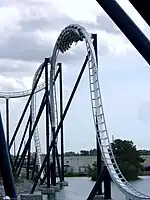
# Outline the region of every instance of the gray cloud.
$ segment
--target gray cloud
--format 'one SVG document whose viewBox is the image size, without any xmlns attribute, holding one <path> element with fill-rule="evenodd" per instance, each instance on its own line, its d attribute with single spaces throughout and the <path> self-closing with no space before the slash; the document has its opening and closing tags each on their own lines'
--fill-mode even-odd
<svg viewBox="0 0 150 200">
<path fill-rule="evenodd" d="M 54 42 L 57 38 L 57 37 L 46 44 L 41 42 L 37 36 L 36 30 L 51 31 L 56 31 L 60 32 L 64 27 L 72 23 L 79 23 L 66 16 L 62 16 L 62 17 L 57 19 L 55 24 L 52 19 L 49 19 L 42 17 L 38 19 L 24 20 L 24 19 L 19 22 L 21 29 L 11 35 L 7 42 L 0 45 L 0 54 L 1 60 L 7 61 L 0 63 L 1 74 L 3 75 L 15 77 L 30 76 L 31 74 L 33 75 L 37 66 L 36 62 L 42 63 L 45 57 L 49 57 L 51 55 L 54 44 Z M 80 48 L 77 47 L 77 50 L 72 49 L 72 52 L 69 51 L 64 54 L 60 54 L 60 61 L 66 63 L 64 64 L 69 65 L 78 66 L 79 61 L 84 59 L 85 54 L 85 47 L 82 45 L 78 45 L 82 47 Z M 108 46 L 104 44 L 100 43 L 98 48 L 101 49 L 100 54 L 102 56 L 106 55 L 109 51 Z M 89 27 L 89 29 L 92 29 L 92 24 L 84 23 L 80 23 L 81 25 Z M 24 63 L 17 63 L 20 61 L 24 61 Z M 8 62 L 9 58 L 12 62 Z M 28 63 L 31 61 L 32 65 Z"/>
<path fill-rule="evenodd" d="M 16 88 L 21 89 L 20 87 L 14 87 L 14 85 L 13 84 L 9 82 L 4 82 L 6 83 L 1 84 L 0 90 L 3 91 L 15 91 L 18 89 Z M 21 84 L 20 80 L 19 83 Z"/>
<path fill-rule="evenodd" d="M 56 17 L 52 18 L 47 18 L 43 16 L 40 17 L 27 20 L 23 19 L 19 22 L 20 27 L 21 25 L 22 31 L 24 31 L 31 32 L 37 30 L 48 30 L 52 31 L 53 30 L 57 30 L 57 32 L 60 28 L 60 31 L 66 26 L 74 23 L 83 25 L 89 31 L 98 31 L 103 30 L 109 33 L 118 34 L 120 34 L 120 32 L 118 28 L 106 14 L 99 16 L 96 17 L 96 23 L 92 23 L 87 21 L 79 20 L 81 21 L 75 20 L 74 20 L 63 14 L 57 12 L 57 19 Z"/>
<path fill-rule="evenodd" d="M 52 49 L 52 45 L 47 46 L 40 44 L 38 44 L 36 36 L 33 32 L 32 34 L 28 33 L 18 32 L 19 33 L 14 33 L 14 35 L 10 37 L 6 44 L 1 46 L 0 53 L 1 58 L 13 59 L 27 61 L 42 61 L 43 59 L 44 58 L 50 56 L 49 51 L 50 53 L 50 49 Z"/>
<path fill-rule="evenodd" d="M 0 67 L 1 75 L 7 77 L 13 77 L 21 79 L 23 77 L 29 76 L 33 76 L 36 70 L 39 66 L 39 63 L 33 62 L 28 62 L 15 60 L 5 59 L 0 59 Z"/>
<path fill-rule="evenodd" d="M 0 57 L 3 58 L 19 60 L 28 61 L 42 61 L 46 57 L 50 56 L 53 48 L 53 45 L 57 38 L 57 36 L 48 42 L 47 44 L 43 43 L 37 35 L 37 31 L 39 30 L 43 32 L 47 31 L 50 34 L 57 31 L 59 33 L 66 26 L 70 24 L 75 23 L 83 25 L 89 31 L 95 32 L 102 30 L 110 33 L 117 34 L 119 33 L 116 27 L 106 15 L 106 14 L 102 16 L 98 16 L 95 24 L 90 22 L 74 20 L 65 15 L 61 13 L 57 10 L 53 8 L 48 11 L 53 13 L 52 17 L 46 16 L 41 12 L 36 12 L 34 17 L 32 11 L 32 7 L 34 11 L 36 7 L 42 6 L 42 8 L 46 7 L 40 3 L 42 2 L 35 2 L 26 1 L 26 4 L 22 1 L 17 1 L 23 5 L 17 8 L 22 10 L 23 15 L 22 13 L 21 17 L 22 16 L 18 23 L 20 29 L 11 34 L 9 38 L 5 43 L 0 45 Z M 106 44 L 101 46 L 103 54 L 107 54 L 108 48 Z M 29 6 L 29 16 L 24 15 L 23 7 L 24 9 Z M 74 58 L 76 61 L 76 56 Z M 73 59 L 72 55 L 71 59 Z"/>
<path fill-rule="evenodd" d="M 39 39 L 36 34 L 35 32 L 23 32 L 24 29 L 21 30 L 23 31 L 19 31 L 10 37 L 8 41 L 5 44 L 1 45 L 0 52 L 0 54 L 1 58 L 5 58 L 28 61 L 42 61 L 44 57 L 49 57 L 51 52 L 52 52 L 53 46 L 53 42 L 51 41 L 47 44 L 42 43 L 40 42 L 39 44 Z M 101 47 L 100 48 L 102 49 L 103 55 L 107 54 L 108 50 L 109 52 L 108 46 L 103 44 L 102 46 L 100 43 Z M 72 60 L 74 58 L 76 61 L 76 57 L 73 56 L 70 59 Z M 24 27 L 25 29 L 29 31 L 29 27 Z"/>
<path fill-rule="evenodd" d="M 30 20 L 22 19 L 19 23 L 19 24 L 22 29 L 22 31 L 28 32 L 32 32 L 37 30 L 50 31 L 56 31 L 56 30 L 60 32 L 62 28 L 63 29 L 66 26 L 72 23 L 75 23 L 75 21 L 68 17 L 59 13 L 58 14 L 58 10 L 55 16 L 53 18 L 41 16 L 37 18 L 29 19 Z"/>
<path fill-rule="evenodd" d="M 105 14 L 101 16 L 97 16 L 96 19 L 96 23 L 87 22 L 83 22 L 83 23 L 87 29 L 88 30 L 92 31 L 90 32 L 95 31 L 97 33 L 99 31 L 103 31 L 101 30 L 108 32 L 106 33 L 117 34 L 121 34 L 121 31 L 119 29 L 113 22 L 113 21 Z"/>
</svg>

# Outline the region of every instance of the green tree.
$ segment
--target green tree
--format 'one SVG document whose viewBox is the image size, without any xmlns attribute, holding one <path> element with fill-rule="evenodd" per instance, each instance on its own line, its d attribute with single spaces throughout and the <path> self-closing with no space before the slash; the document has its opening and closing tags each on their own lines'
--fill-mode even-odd
<svg viewBox="0 0 150 200">
<path fill-rule="evenodd" d="M 95 149 L 91 149 L 89 152 L 89 155 L 92 156 L 96 156 L 97 154 L 97 149 L 93 148 Z"/>
<path fill-rule="evenodd" d="M 80 155 L 84 156 L 88 156 L 89 155 L 89 151 L 85 150 L 80 150 Z"/>
<path fill-rule="evenodd" d="M 88 166 L 88 177 L 92 177 L 91 178 L 92 181 L 96 181 L 98 177 L 97 176 L 97 162 L 94 162 L 92 166 L 93 167 Z"/>
<path fill-rule="evenodd" d="M 117 139 L 110 145 L 112 145 L 112 149 L 117 163 L 122 173 L 127 180 L 134 180 L 138 178 L 139 172 L 141 169 L 141 163 L 144 162 L 144 159 L 140 157 L 140 152 L 136 150 L 136 146 L 134 145 L 132 141 L 130 141 Z"/>
<path fill-rule="evenodd" d="M 65 152 L 65 156 L 75 156 L 77 154 L 75 152 L 69 151 L 70 152 Z"/>
<path fill-rule="evenodd" d="M 144 159 L 140 157 L 141 153 L 140 152 L 136 150 L 136 146 L 134 145 L 132 141 L 131 141 L 116 139 L 111 145 L 117 163 L 122 173 L 127 180 L 135 180 L 138 178 L 139 172 L 142 168 L 141 163 L 144 162 Z M 92 168 L 90 166 L 88 171 L 89 171 L 88 175 L 93 179 L 91 180 L 97 180 L 97 164 L 98 163 L 94 162 Z"/>
</svg>

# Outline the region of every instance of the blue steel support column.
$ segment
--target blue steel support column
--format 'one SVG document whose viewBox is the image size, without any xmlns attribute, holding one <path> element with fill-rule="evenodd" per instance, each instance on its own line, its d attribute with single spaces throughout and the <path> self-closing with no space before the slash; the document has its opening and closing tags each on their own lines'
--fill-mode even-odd
<svg viewBox="0 0 150 200">
<path fill-rule="evenodd" d="M 146 36 L 143 33 L 130 18 L 126 13 L 119 5 L 115 0 L 96 0 L 99 4 L 105 11 L 114 22 L 124 34 L 134 46 L 148 63 L 149 65 L 150 63 L 150 42 Z"/>
<path fill-rule="evenodd" d="M 31 141 L 30 141 L 28 150 L 27 161 L 27 169 L 26 167 L 27 171 L 27 180 L 31 179 L 30 178 L 30 171 L 29 173 L 30 169 L 30 165 L 31 155 Z M 30 117 L 29 130 L 29 139 L 31 137 L 31 133 L 32 123 L 31 114 L 30 112 Z"/>
<path fill-rule="evenodd" d="M 3 181 L 4 188 L 5 192 L 5 195 L 9 196 L 11 198 L 17 198 L 16 191 L 15 192 L 15 187 L 13 179 L 11 167 L 9 159 L 7 144 L 6 144 L 4 131 L 1 117 L 1 113 L 0 116 L 0 168 L 1 174 Z"/>
<path fill-rule="evenodd" d="M 62 78 L 62 63 L 58 63 L 59 69 L 60 69 L 59 78 L 60 94 L 60 120 L 62 120 L 63 111 L 63 93 Z M 63 125 L 63 121 L 62 121 L 61 128 L 60 132 L 61 130 L 61 176 L 63 182 L 64 180 L 64 138 Z"/>
<path fill-rule="evenodd" d="M 48 65 L 49 59 L 47 58 L 45 58 L 45 85 L 46 101 L 46 148 L 48 153 L 49 143 L 50 138 L 49 123 L 49 95 L 48 80 Z M 47 160 L 47 168 L 46 172 L 47 176 L 47 188 L 50 188 L 50 155 Z"/>
<path fill-rule="evenodd" d="M 7 143 L 7 144 L 9 148 L 9 98 L 6 98 L 6 129 Z"/>
<path fill-rule="evenodd" d="M 106 166 L 104 166 L 104 199 L 111 199 L 111 180 L 110 175 L 108 171 Z"/>
<path fill-rule="evenodd" d="M 56 141 L 54 141 L 54 143 L 52 151 L 52 158 L 51 173 L 51 181 L 52 185 L 56 186 L 56 144 L 57 146 Z M 54 139 L 55 137 L 55 127 L 52 127 L 52 133 Z"/>
<path fill-rule="evenodd" d="M 101 157 L 101 153 L 97 137 L 96 135 L 96 139 L 97 153 L 97 177 L 99 177 L 102 172 L 102 164 Z M 98 64 L 98 56 L 97 41 L 97 34 L 92 34 L 93 41 L 93 45 L 95 52 L 96 62 L 97 60 L 97 66 Z M 102 182 L 99 183 L 98 192 L 97 190 L 98 194 L 98 195 L 102 195 Z M 99 130 L 98 128 L 98 124 L 97 126 L 97 130 Z"/>
<path fill-rule="evenodd" d="M 129 0 L 131 4 L 132 4 L 142 17 L 147 23 L 150 27 L 150 19 L 149 15 L 150 5 L 150 1 L 148 0 Z"/>
</svg>

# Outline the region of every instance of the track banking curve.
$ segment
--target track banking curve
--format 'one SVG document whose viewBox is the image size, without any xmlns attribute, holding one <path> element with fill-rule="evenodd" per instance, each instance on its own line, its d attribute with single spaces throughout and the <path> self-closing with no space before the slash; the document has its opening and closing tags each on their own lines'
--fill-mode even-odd
<svg viewBox="0 0 150 200">
<path fill-rule="evenodd" d="M 108 170 L 113 181 L 124 194 L 127 200 L 139 200 L 150 199 L 150 196 L 142 193 L 129 184 L 129 182 L 125 179 L 120 170 L 116 162 L 111 146 L 107 129 L 104 113 L 101 96 L 99 80 L 98 75 L 98 68 L 96 60 L 93 46 L 91 36 L 85 29 L 85 28 L 77 24 L 73 24 L 66 27 L 60 34 L 55 45 L 50 62 L 51 66 L 49 82 L 49 87 L 51 107 L 52 121 L 52 127 L 56 129 L 56 124 L 55 119 L 56 121 L 55 100 L 55 88 L 53 87 L 53 83 L 55 72 L 57 57 L 60 51 L 63 53 L 70 48 L 72 43 L 80 41 L 85 41 L 88 56 L 89 78 L 89 83 L 91 99 L 91 103 L 92 107 L 93 117 L 96 133 L 104 162 Z M 31 90 L 27 90 L 19 92 L 0 92 L 0 98 L 17 98 L 24 97 L 30 95 L 32 88 Z M 44 83 L 37 87 L 35 93 L 40 91 L 46 87 Z"/>
<path fill-rule="evenodd" d="M 41 157 L 41 147 L 39 134 L 38 130 L 38 126 L 37 125 L 34 131 L 33 138 L 34 136 L 34 142 L 35 148 L 37 151 L 37 155 L 38 169 L 40 170 L 42 164 Z M 36 93 L 34 93 L 31 100 L 30 111 L 30 113 L 32 121 L 31 125 L 32 127 L 30 128 L 33 128 L 36 118 Z M 34 88 L 34 86 L 38 77 L 39 73 L 40 73 L 43 66 L 43 64 L 41 64 L 39 68 L 37 70 L 34 76 L 33 82 L 32 84 L 32 88 Z M 41 178 L 45 177 L 44 176 L 43 172 L 41 175 Z M 45 88 L 45 84 L 43 88 L 41 86 L 41 89 L 44 89 Z"/>
<path fill-rule="evenodd" d="M 10 99 L 11 98 L 20 98 L 29 96 L 31 93 L 32 89 L 28 89 L 30 90 L 24 90 L 16 92 L 0 92 L 0 98 Z M 45 83 L 43 83 L 38 86 L 37 87 L 35 91 L 35 93 L 37 93 L 41 91 L 45 88 Z"/>
</svg>

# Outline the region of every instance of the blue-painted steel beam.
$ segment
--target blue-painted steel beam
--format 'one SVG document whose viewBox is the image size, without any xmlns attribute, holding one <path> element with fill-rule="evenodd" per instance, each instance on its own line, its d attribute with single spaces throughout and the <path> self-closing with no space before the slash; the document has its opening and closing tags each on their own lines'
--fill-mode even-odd
<svg viewBox="0 0 150 200">
<path fill-rule="evenodd" d="M 149 65 L 150 63 L 150 42 L 146 36 L 143 33 L 136 25 L 126 13 L 115 0 L 96 0 L 99 4 L 109 16 L 119 28 L 129 40 L 139 52 L 148 63 Z"/>
<path fill-rule="evenodd" d="M 15 199 L 17 198 L 16 191 L 15 192 L 15 187 L 13 179 L 12 171 L 9 159 L 9 157 L 7 145 L 5 140 L 5 136 L 2 122 L 1 113 L 0 116 L 0 170 L 3 181 L 4 188 L 5 192 L 5 195 L 10 197 L 12 200 L 12 198 Z"/>
<path fill-rule="evenodd" d="M 150 1 L 148 0 L 129 0 L 131 4 L 132 4 L 142 17 L 147 23 L 150 27 L 150 19 L 149 15 L 150 7 Z"/>
</svg>

